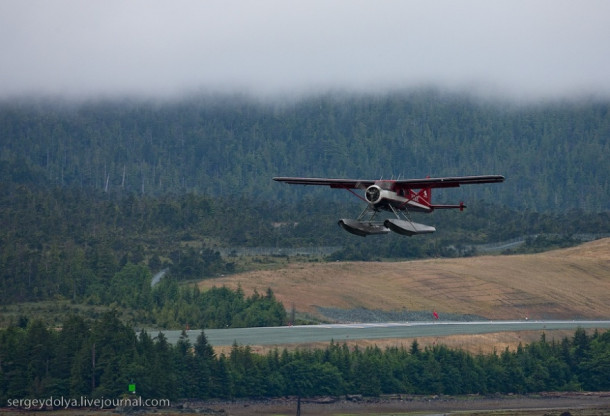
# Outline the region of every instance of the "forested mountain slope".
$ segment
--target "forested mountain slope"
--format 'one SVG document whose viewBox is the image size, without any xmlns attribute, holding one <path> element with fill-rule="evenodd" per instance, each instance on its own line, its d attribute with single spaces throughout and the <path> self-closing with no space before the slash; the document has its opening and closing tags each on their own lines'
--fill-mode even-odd
<svg viewBox="0 0 610 416">
<path fill-rule="evenodd" d="M 240 271 L 233 257 L 219 255 L 240 247 L 337 247 L 330 260 L 365 260 L 463 256 L 473 254 L 471 245 L 529 237 L 526 250 L 533 251 L 575 244 L 574 234 L 587 233 L 592 239 L 610 233 L 609 208 L 609 103 L 569 103 L 523 107 L 476 101 L 469 98 L 427 91 L 382 96 L 328 95 L 281 103 L 230 97 L 202 97 L 162 103 L 127 101 L 79 103 L 21 101 L 0 104 L 0 303 L 58 298 L 104 305 L 138 290 L 130 281 L 145 285 L 152 274 L 165 269 L 175 280 L 192 280 Z M 368 177 L 488 174 L 506 174 L 506 183 L 439 190 L 437 202 L 467 202 L 468 210 L 439 212 L 414 219 L 437 227 L 437 233 L 412 239 L 397 235 L 363 239 L 341 231 L 336 219 L 358 215 L 362 205 L 350 193 L 281 184 L 270 180 L 274 175 L 306 175 L 344 177 Z"/>
<path fill-rule="evenodd" d="M 439 192 L 440 199 L 473 201 L 483 198 L 520 209 L 563 212 L 576 208 L 591 212 L 607 211 L 610 206 L 610 161 L 610 102 L 560 103 L 522 106 L 478 101 L 468 97 L 429 91 L 419 91 L 380 96 L 368 95 L 324 95 L 281 103 L 261 102 L 244 98 L 208 96 L 161 103 L 129 101 L 79 103 L 4 102 L 0 106 L 0 162 L 6 166 L 1 170 L 4 181 L 8 163 L 12 180 L 30 180 L 23 168 L 38 170 L 50 184 L 91 188 L 106 191 L 133 191 L 148 195 L 195 192 L 211 196 L 241 196 L 278 202 L 297 199 L 314 192 L 317 197 L 338 198 L 320 190 L 298 189 L 271 182 L 273 176 L 311 176 L 385 178 L 483 174 L 504 174 L 508 180 L 500 186 L 467 187 Z"/>
</svg>

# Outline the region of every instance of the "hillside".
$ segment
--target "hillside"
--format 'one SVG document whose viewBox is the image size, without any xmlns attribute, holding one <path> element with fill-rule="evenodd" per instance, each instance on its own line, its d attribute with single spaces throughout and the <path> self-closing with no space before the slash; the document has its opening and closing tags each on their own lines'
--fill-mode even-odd
<svg viewBox="0 0 610 416">
<path fill-rule="evenodd" d="M 498 256 L 486 256 L 456 259 L 439 259 L 402 262 L 350 262 L 293 264 L 281 270 L 252 272 L 199 282 L 201 288 L 224 285 L 235 288 L 240 285 L 247 294 L 256 289 L 263 293 L 269 286 L 288 310 L 293 304 L 296 311 L 321 316 L 316 307 L 330 307 L 346 309 L 363 308 L 388 311 L 411 310 L 435 310 L 440 314 L 446 313 L 479 315 L 491 319 L 550 319 L 554 318 L 571 319 L 583 318 L 606 319 L 610 316 L 610 239 L 602 239 L 571 248 L 530 255 Z"/>
<path fill-rule="evenodd" d="M 444 190 L 433 197 L 438 203 L 447 203 L 462 200 L 470 204 L 482 199 L 522 210 L 565 212 L 577 208 L 591 213 L 607 211 L 610 204 L 609 168 L 607 159 L 610 130 L 610 104 L 606 102 L 563 102 L 524 106 L 480 101 L 466 95 L 424 90 L 398 92 L 386 95 L 328 94 L 290 102 L 265 103 L 228 96 L 205 96 L 173 102 L 119 101 L 95 101 L 80 104 L 65 102 L 0 102 L 0 177 L 20 183 L 88 189 L 109 192 L 155 195 L 194 193 L 215 197 L 242 196 L 250 200 L 266 200 L 275 202 L 300 201 L 312 195 L 318 198 L 340 198 L 340 194 L 286 186 L 270 181 L 273 176 L 315 176 L 372 178 L 502 174 L 508 178 L 502 186 L 466 187 L 459 190 Z"/>
</svg>

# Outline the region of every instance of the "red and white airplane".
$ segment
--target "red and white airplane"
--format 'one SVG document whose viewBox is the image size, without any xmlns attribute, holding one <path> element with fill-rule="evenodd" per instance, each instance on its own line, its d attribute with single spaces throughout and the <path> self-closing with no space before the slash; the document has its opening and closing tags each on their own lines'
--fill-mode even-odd
<svg viewBox="0 0 610 416">
<path fill-rule="evenodd" d="M 484 175 L 480 176 L 471 176 L 417 179 L 393 180 L 371 180 L 288 177 L 275 177 L 273 180 L 290 184 L 329 186 L 338 189 L 346 189 L 368 204 L 357 219 L 339 219 L 339 225 L 349 232 L 361 236 L 377 234 L 385 234 L 391 231 L 408 236 L 436 232 L 434 227 L 413 222 L 408 215 L 408 211 L 413 211 L 429 213 L 436 209 L 458 209 L 462 210 L 466 207 L 463 202 L 456 205 L 438 205 L 431 202 L 431 188 L 448 188 L 468 184 L 479 184 L 503 182 L 505 176 L 497 175 Z M 393 213 L 395 218 L 377 219 L 378 214 L 385 211 Z M 358 193 L 354 189 L 364 190 L 364 197 Z"/>
</svg>

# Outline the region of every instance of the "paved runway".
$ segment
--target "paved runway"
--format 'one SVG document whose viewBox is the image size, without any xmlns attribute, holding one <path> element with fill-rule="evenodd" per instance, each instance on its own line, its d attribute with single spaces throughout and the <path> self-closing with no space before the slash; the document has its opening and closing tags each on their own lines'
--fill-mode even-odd
<svg viewBox="0 0 610 416">
<path fill-rule="evenodd" d="M 606 329 L 610 327 L 610 321 L 490 321 L 468 322 L 414 322 L 341 324 L 271 327 L 215 329 L 205 329 L 205 334 L 211 345 L 216 346 L 232 345 L 235 341 L 239 345 L 277 345 L 297 343 L 328 342 L 332 340 L 339 342 L 361 339 L 436 337 L 463 334 L 475 334 L 532 330 L 575 330 L 580 327 L 585 329 L 594 328 Z M 170 343 L 177 343 L 182 331 L 173 331 L 167 330 L 163 332 Z M 193 329 L 187 332 L 191 343 L 194 343 L 201 330 Z M 158 332 L 150 331 L 151 336 L 155 336 Z"/>
</svg>

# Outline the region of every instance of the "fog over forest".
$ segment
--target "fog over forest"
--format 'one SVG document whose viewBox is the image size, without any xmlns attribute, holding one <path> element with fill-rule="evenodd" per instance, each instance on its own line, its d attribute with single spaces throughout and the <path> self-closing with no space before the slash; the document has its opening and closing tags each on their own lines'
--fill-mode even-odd
<svg viewBox="0 0 610 416">
<path fill-rule="evenodd" d="M 0 3 L 0 49 L 4 58 L 0 73 L 0 97 L 11 98 L 27 95 L 62 96 L 78 98 L 130 96 L 173 97 L 202 92 L 244 93 L 259 96 L 305 95 L 324 91 L 385 92 L 406 88 L 429 86 L 526 101 L 588 96 L 610 97 L 610 29 L 607 23 L 610 3 L 598 0 L 578 2 L 554 1 L 396 1 L 300 1 L 287 3 L 275 0 L 251 2 L 137 0 L 127 2 L 116 0 L 94 3 L 65 0 L 8 1 Z"/>
</svg>

